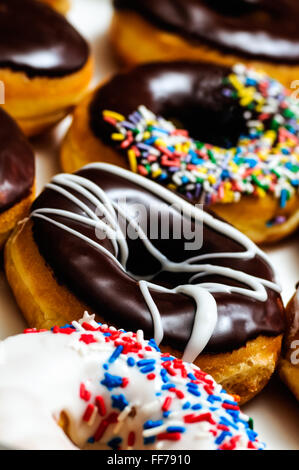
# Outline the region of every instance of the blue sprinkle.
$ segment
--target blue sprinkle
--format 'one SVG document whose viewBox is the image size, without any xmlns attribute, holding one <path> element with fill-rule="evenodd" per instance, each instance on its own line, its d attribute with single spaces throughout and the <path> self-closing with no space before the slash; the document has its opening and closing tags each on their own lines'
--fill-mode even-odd
<svg viewBox="0 0 299 470">
<path fill-rule="evenodd" d="M 160 350 L 156 343 L 154 339 L 150 339 L 149 341 L 149 345 L 155 349 L 156 351 L 160 352 Z"/>
<path fill-rule="evenodd" d="M 102 334 L 107 337 L 111 336 L 111 333 L 109 332 Z"/>
<path fill-rule="evenodd" d="M 121 345 L 119 345 L 114 351 L 110 357 L 108 361 L 110 363 L 116 362 L 114 361 L 119 357 L 123 350 L 123 346 Z"/>
<path fill-rule="evenodd" d="M 189 409 L 191 407 L 191 403 L 189 402 L 185 402 L 182 407 L 182 409 Z"/>
<path fill-rule="evenodd" d="M 197 380 L 194 374 L 190 373 L 188 373 L 187 376 L 189 378 L 192 380 Z"/>
<path fill-rule="evenodd" d="M 165 369 L 161 369 L 160 374 L 163 382 L 166 383 L 169 381 L 167 374 L 167 371 Z"/>
<path fill-rule="evenodd" d="M 149 421 L 144 422 L 143 428 L 145 429 L 149 429 L 163 425 L 163 420 L 159 420 L 155 421 L 151 420 L 147 420 Z"/>
<path fill-rule="evenodd" d="M 257 433 L 254 431 L 248 428 L 247 430 L 246 428 L 246 430 L 249 440 L 254 441 L 255 441 L 256 437 L 257 437 Z"/>
<path fill-rule="evenodd" d="M 135 361 L 133 357 L 129 357 L 127 360 L 127 363 L 129 367 L 133 367 L 135 365 Z"/>
<path fill-rule="evenodd" d="M 87 441 L 88 443 L 93 444 L 95 441 L 94 437 L 90 437 Z"/>
<path fill-rule="evenodd" d="M 103 379 L 100 383 L 108 388 L 108 390 L 112 390 L 114 388 L 121 386 L 123 382 L 122 377 L 118 376 L 113 376 L 107 372 L 103 375 L 105 375 L 105 379 Z"/>
<path fill-rule="evenodd" d="M 112 439 L 107 443 L 112 449 L 117 449 L 121 443 L 122 442 L 122 438 L 120 437 L 116 437 Z"/>
<path fill-rule="evenodd" d="M 119 394 L 121 395 L 113 395 L 111 396 L 112 400 L 112 407 L 115 408 L 120 409 L 118 410 L 123 411 L 129 403 L 128 402 L 123 394 Z"/>
<path fill-rule="evenodd" d="M 167 432 L 172 433 L 177 432 L 182 433 L 186 431 L 186 428 L 182 426 L 170 426 L 166 428 Z"/>
<path fill-rule="evenodd" d="M 164 411 L 163 413 L 163 417 L 166 418 L 168 418 L 171 413 L 171 411 Z"/>
<path fill-rule="evenodd" d="M 190 388 L 188 391 L 189 391 L 189 393 L 193 395 L 198 397 L 202 395 L 201 394 L 198 390 Z"/>
<path fill-rule="evenodd" d="M 172 383 L 168 383 L 170 384 L 166 384 L 162 385 L 161 389 L 164 390 L 168 390 L 170 388 L 176 388 L 176 385 Z"/>
<path fill-rule="evenodd" d="M 110 369 L 109 368 L 109 365 L 106 363 L 103 364 L 103 369 L 106 370 Z"/>
<path fill-rule="evenodd" d="M 192 410 L 197 410 L 202 409 L 202 405 L 200 404 L 195 404 L 192 406 Z"/>
<path fill-rule="evenodd" d="M 137 362 L 137 366 L 140 367 L 148 365 L 152 365 L 156 363 L 156 360 L 154 359 L 143 359 Z"/>
<path fill-rule="evenodd" d="M 144 374 L 145 374 L 155 371 L 155 366 L 153 365 L 147 365 L 149 366 L 145 366 L 140 369 L 140 371 Z"/>
<path fill-rule="evenodd" d="M 207 401 L 211 402 L 209 403 L 214 403 L 216 401 L 222 401 L 221 398 L 215 395 L 209 395 L 207 399 Z"/>
<path fill-rule="evenodd" d="M 237 426 L 226 418 L 225 417 L 221 417 L 220 421 L 220 425 L 221 424 L 225 425 L 229 427 L 233 427 L 234 429 L 238 430 L 238 426 Z"/>
<path fill-rule="evenodd" d="M 174 357 L 170 356 L 168 357 L 161 357 L 161 360 L 164 361 L 170 361 L 174 360 Z"/>
<path fill-rule="evenodd" d="M 216 444 L 218 445 L 222 443 L 224 439 L 228 436 L 232 436 L 232 433 L 228 431 L 223 431 L 217 438 L 215 441 Z"/>
<path fill-rule="evenodd" d="M 192 383 L 193 382 L 188 382 L 187 385 L 188 388 L 197 389 L 198 389 L 198 384 Z"/>
<path fill-rule="evenodd" d="M 151 444 L 155 442 L 156 437 L 155 436 L 152 436 L 144 438 L 144 442 L 145 446 L 147 444 Z"/>
</svg>

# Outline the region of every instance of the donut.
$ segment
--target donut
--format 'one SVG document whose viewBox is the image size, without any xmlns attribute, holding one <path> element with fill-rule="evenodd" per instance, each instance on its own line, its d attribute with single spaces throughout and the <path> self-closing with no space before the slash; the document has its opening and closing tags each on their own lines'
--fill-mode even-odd
<svg viewBox="0 0 299 470">
<path fill-rule="evenodd" d="M 128 330 L 143 329 L 147 339 L 153 337 L 163 350 L 187 361 L 193 362 L 211 375 L 231 393 L 240 395 L 242 404 L 260 391 L 269 379 L 275 367 L 280 350 L 284 323 L 284 313 L 278 285 L 267 257 L 255 244 L 239 231 L 152 181 L 116 166 L 103 163 L 93 163 L 74 174 L 56 175 L 33 204 L 30 217 L 17 227 L 7 243 L 5 253 L 5 268 L 8 281 L 29 326 L 37 328 L 48 328 L 55 324 L 62 325 L 80 317 L 85 310 L 95 312 L 97 320 L 119 328 L 121 324 Z"/>
<path fill-rule="evenodd" d="M 31 146 L 15 122 L 4 110 L 0 109 L 0 210 L 0 248 L 1 248 L 17 222 L 25 217 L 29 211 L 34 198 L 35 174 L 35 168 L 34 155 Z"/>
<path fill-rule="evenodd" d="M 283 352 L 282 356 L 279 361 L 279 374 L 284 383 L 288 386 L 295 396 L 299 401 L 299 352 L 299 298 L 299 285 L 298 283 L 296 292 L 290 301 L 286 310 L 286 331 L 284 339 Z"/>
<path fill-rule="evenodd" d="M 280 83 L 261 72 L 237 64 L 232 68 L 196 62 L 159 63 L 141 65 L 115 76 L 86 98 L 75 111 L 73 123 L 62 145 L 61 152 L 61 164 L 65 172 L 73 172 L 92 161 L 104 161 L 128 168 L 160 183 L 186 197 L 191 202 L 204 204 L 248 236 L 256 243 L 274 242 L 293 232 L 299 225 L 299 154 L 298 150 L 299 122 L 299 110 L 297 102 Z"/>
<path fill-rule="evenodd" d="M 44 3 L 45 3 L 58 10 L 59 12 L 64 14 L 69 10 L 70 6 L 70 0 L 39 0 L 41 1 Z"/>
<path fill-rule="evenodd" d="M 129 450 L 133 449 L 176 450 L 190 449 L 199 450 L 262 450 L 265 446 L 259 441 L 251 420 L 241 412 L 235 398 L 230 395 L 207 374 L 195 366 L 160 351 L 153 339 L 145 342 L 142 330 L 130 333 L 95 322 L 94 315 L 85 314 L 83 319 L 62 327 L 55 326 L 51 331 L 26 330 L 24 334 L 9 338 L 0 343 L 3 359 L 0 363 L 0 440 L 11 448 L 21 449 L 98 449 Z"/>
<path fill-rule="evenodd" d="M 89 51 L 89 46 L 79 33 L 71 26 L 63 16 L 48 6 L 36 0 L 0 0 L 0 84 L 4 97 L 2 106 L 18 123 L 27 136 L 33 135 L 41 132 L 62 119 L 84 96 L 88 88 L 92 75 L 92 61 Z"/>
<path fill-rule="evenodd" d="M 114 0 L 115 11 L 110 30 L 110 40 L 119 58 L 126 63 L 133 65 L 158 60 L 168 61 L 173 60 L 191 59 L 229 66 L 239 62 L 263 70 L 289 87 L 292 81 L 299 79 L 299 35 L 297 25 L 299 14 L 299 6 L 297 0 L 278 0 L 274 2 L 270 0 L 231 0 L 224 2 L 220 0 L 165 0 L 161 1 L 141 0 Z"/>
</svg>

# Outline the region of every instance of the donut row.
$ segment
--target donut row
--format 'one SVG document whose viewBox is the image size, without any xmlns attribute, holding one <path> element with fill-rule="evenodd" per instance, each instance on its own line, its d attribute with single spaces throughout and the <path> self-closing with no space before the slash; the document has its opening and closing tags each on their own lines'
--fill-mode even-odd
<svg viewBox="0 0 299 470">
<path fill-rule="evenodd" d="M 285 85 L 297 72 L 297 35 L 282 14 L 278 25 L 276 16 L 282 6 L 296 18 L 296 2 L 278 2 L 270 7 L 268 2 L 230 1 L 225 7 L 220 1 L 114 1 L 115 11 L 110 31 L 111 42 L 123 60 L 136 66 L 119 72 L 89 93 L 93 61 L 88 43 L 61 14 L 69 9 L 69 1 L 0 0 L 0 82 L 3 93 L 0 115 L 0 245 L 4 250 L 4 267 L 7 280 L 29 327 L 23 334 L 0 342 L 0 441 L 11 448 L 62 449 L 90 448 L 131 449 L 210 449 L 231 450 L 264 448 L 249 419 L 238 408 L 262 390 L 276 369 L 299 400 L 297 348 L 299 304 L 297 292 L 285 311 L 279 284 L 269 258 L 257 244 L 278 241 L 299 228 L 299 109 L 296 97 Z M 35 156 L 28 138 L 45 131 L 73 111 L 73 121 L 61 145 L 60 160 L 63 173 L 54 176 L 35 200 Z M 262 38 L 259 25 L 261 10 L 265 18 Z"/>
</svg>

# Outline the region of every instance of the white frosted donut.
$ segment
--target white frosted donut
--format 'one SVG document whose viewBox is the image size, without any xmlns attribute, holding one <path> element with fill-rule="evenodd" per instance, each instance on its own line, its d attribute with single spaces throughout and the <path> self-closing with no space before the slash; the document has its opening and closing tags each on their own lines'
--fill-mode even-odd
<svg viewBox="0 0 299 470">
<path fill-rule="evenodd" d="M 95 323 L 94 318 L 86 313 L 82 320 L 62 328 L 55 327 L 50 331 L 25 330 L 25 334 L 9 338 L 0 343 L 0 441 L 12 448 L 23 449 L 64 449 L 87 448 L 180 450 L 187 449 L 263 449 L 251 425 L 251 420 L 240 411 L 234 398 L 226 393 L 214 380 L 193 364 L 186 363 L 160 351 L 153 340 L 145 341 L 141 330 L 134 334 Z"/>
</svg>

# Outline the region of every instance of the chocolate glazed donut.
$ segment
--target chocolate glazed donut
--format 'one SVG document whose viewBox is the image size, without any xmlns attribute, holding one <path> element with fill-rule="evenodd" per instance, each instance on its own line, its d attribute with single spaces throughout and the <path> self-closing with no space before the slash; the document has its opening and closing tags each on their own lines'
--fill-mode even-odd
<svg viewBox="0 0 299 470">
<path fill-rule="evenodd" d="M 26 197 L 30 195 L 34 181 L 34 158 L 33 151 L 29 143 L 11 117 L 0 108 L 0 199 L 0 214 L 6 211 Z"/>
<path fill-rule="evenodd" d="M 35 167 L 33 151 L 29 143 L 13 119 L 6 113 L 0 109 L 0 246 L 2 246 L 8 235 L 18 220 L 22 219 L 26 215 L 34 196 Z"/>
<path fill-rule="evenodd" d="M 139 237 L 135 240 L 126 239 L 128 251 L 127 258 L 124 263 L 124 251 L 120 244 L 117 251 L 108 236 L 102 236 L 100 225 L 96 231 L 94 225 L 84 224 L 84 220 L 76 220 L 72 218 L 73 213 L 86 217 L 87 208 L 94 214 L 96 208 L 87 193 L 79 194 L 83 186 L 93 194 L 100 187 L 113 206 L 124 197 L 129 204 L 140 204 L 146 208 L 146 217 L 139 222 L 148 238 L 150 231 L 149 213 L 155 208 L 162 220 L 170 220 L 170 234 L 175 232 L 173 227 L 182 224 L 182 217 L 170 207 L 169 195 L 181 206 L 193 207 L 168 191 L 149 181 L 145 184 L 143 178 L 110 165 L 94 164 L 78 172 L 78 176 L 87 180 L 81 180 L 70 176 L 54 179 L 33 205 L 32 212 L 34 238 L 43 257 L 53 270 L 58 281 L 66 286 L 97 313 L 113 324 L 135 329 L 142 328 L 147 337 L 155 336 L 154 321 L 137 280 L 150 280 L 150 291 L 161 317 L 163 329 L 163 343 L 183 351 L 190 338 L 194 323 L 197 296 L 156 290 L 154 285 L 172 289 L 182 285 L 194 285 L 200 277 L 200 285 L 216 283 L 221 290 L 213 295 L 217 303 L 218 321 L 204 351 L 216 353 L 236 349 L 261 334 L 277 336 L 283 331 L 282 307 L 280 296 L 274 284 L 274 274 L 262 253 L 236 230 L 206 214 L 200 213 L 204 218 L 203 247 L 190 253 L 184 250 L 185 239 L 151 240 L 152 246 L 162 255 L 157 257 Z M 258 275 L 265 283 L 265 301 L 260 301 L 252 290 L 243 296 L 244 283 Z M 200 265 L 208 263 L 221 268 L 212 273 L 207 266 L 201 273 L 200 266 L 190 274 L 189 266 L 183 265 L 188 259 L 200 257 Z M 54 220 L 91 240 L 93 244 L 50 222 L 54 215 Z M 220 273 L 222 267 L 242 274 L 230 278 Z M 244 239 L 255 252 L 254 256 L 248 254 L 242 243 Z M 175 267 L 161 266 L 161 260 L 165 256 Z M 205 322 L 209 323 L 212 308 L 210 303 Z M 233 292 L 223 292 L 225 284 L 231 287 Z M 235 241 L 224 232 L 237 234 Z M 192 233 L 201 227 L 193 222 Z M 57 215 L 53 214 L 46 209 L 58 209 Z M 74 201 L 69 194 L 76 196 L 80 200 Z M 99 244 L 105 248 L 105 253 L 99 248 Z M 90 180 L 95 186 L 89 189 Z M 63 214 L 58 210 L 69 211 Z M 126 223 L 130 222 L 129 214 Z M 119 212 L 120 206 L 115 207 Z M 82 200 L 87 207 L 83 207 Z"/>
<path fill-rule="evenodd" d="M 299 179 L 298 165 L 299 113 L 296 101 L 290 97 L 285 87 L 265 74 L 238 65 L 234 68 L 190 61 L 174 61 L 143 64 L 116 75 L 93 92 L 75 109 L 73 122 L 61 146 L 61 165 L 65 172 L 73 172 L 93 161 L 103 161 L 128 168 L 173 189 L 193 203 L 204 203 L 216 213 L 248 236 L 257 244 L 275 242 L 295 231 L 299 225 Z M 245 105 L 246 93 L 254 94 L 264 100 L 262 105 L 250 98 Z"/>
<path fill-rule="evenodd" d="M 253 58 L 282 62 L 286 62 L 298 64 L 299 58 L 299 37 L 297 25 L 299 14 L 299 3 L 295 0 L 279 0 L 274 2 L 270 0 L 229 0 L 224 2 L 220 0 L 165 0 L 161 1 L 151 0 L 114 0 L 115 9 L 123 10 L 136 11 L 149 21 L 165 30 L 177 33 L 193 41 L 199 40 L 217 47 L 223 52 L 233 52 Z"/>
<path fill-rule="evenodd" d="M 14 262 L 18 243 L 25 241 L 29 254 L 23 254 L 25 263 L 32 258 L 30 277 L 34 277 L 36 260 L 41 254 L 41 266 L 44 262 L 52 272 L 50 283 L 55 279 L 57 290 L 64 289 L 105 322 L 126 328 L 143 329 L 147 337 L 154 337 L 156 341 L 190 361 L 195 361 L 203 350 L 203 357 L 225 357 L 240 353 L 249 354 L 250 346 L 243 348 L 258 337 L 270 342 L 279 340 L 284 327 L 283 307 L 272 269 L 262 251 L 237 230 L 185 201 L 168 190 L 140 176 L 112 165 L 99 163 L 87 166 L 76 174 L 57 175 L 33 204 L 31 218 L 10 240 L 6 254 L 7 276 L 22 309 L 31 326 L 41 327 L 47 323 L 46 317 L 50 316 L 53 322 L 66 320 L 68 307 L 74 317 L 74 309 L 68 305 L 64 308 L 64 300 L 59 301 L 58 314 L 51 300 L 51 314 L 47 311 L 43 294 L 46 281 L 39 270 L 40 280 L 34 279 L 31 293 L 26 292 L 30 282 L 22 293 L 16 279 L 18 267 Z M 182 211 L 192 219 L 192 234 L 200 231 L 203 223 L 203 245 L 191 251 L 185 249 L 186 238 L 175 236 L 175 228 L 182 227 L 183 220 Z M 254 395 L 269 379 L 268 371 L 258 384 L 245 385 L 238 369 L 238 383 L 233 386 L 227 382 L 231 390 L 240 392 L 244 400 Z M 160 224 L 169 219 L 170 239 L 149 239 L 152 228 L 149 218 L 150 212 Z M 137 228 L 134 222 L 135 204 L 143 208 Z M 33 316 L 26 299 L 34 294 L 35 312 Z M 32 235 L 40 255 L 31 254 Z M 135 237 L 128 236 L 128 226 L 134 229 Z M 36 303 L 44 311 L 36 316 Z M 255 367 L 254 359 L 250 355 L 250 368 Z M 276 344 L 274 361 L 278 358 Z M 238 368 L 243 359 L 238 356 Z M 72 298 L 67 294 L 69 305 Z M 125 197 L 126 205 L 121 205 Z"/>
<path fill-rule="evenodd" d="M 32 0 L 0 0 L 0 79 L 3 83 L 5 88 L 5 101 L 4 108 L 16 119 L 27 134 L 35 134 L 57 121 L 82 97 L 91 78 L 92 70 L 88 44 L 84 39 L 63 16 L 50 7 L 38 1 Z"/>
<path fill-rule="evenodd" d="M 115 11 L 110 31 L 110 39 L 118 56 L 127 64 L 135 64 L 155 61 L 184 60 L 189 59 L 231 66 L 240 62 L 260 69 L 282 82 L 287 87 L 298 77 L 299 51 L 299 37 L 297 25 L 299 16 L 299 6 L 297 0 L 230 0 L 226 1 L 216 0 L 114 0 Z"/>
</svg>

